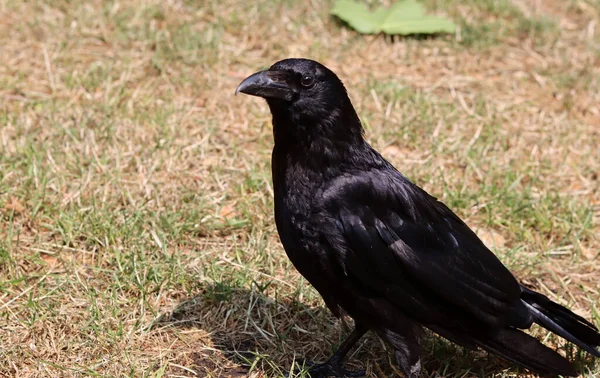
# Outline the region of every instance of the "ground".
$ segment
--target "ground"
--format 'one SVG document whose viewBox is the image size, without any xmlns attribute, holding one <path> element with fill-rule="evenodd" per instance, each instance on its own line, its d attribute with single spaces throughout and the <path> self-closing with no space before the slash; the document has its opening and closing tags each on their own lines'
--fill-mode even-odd
<svg viewBox="0 0 600 378">
<path fill-rule="evenodd" d="M 151 0 L 82 1 L 0 0 L 0 361 L 0 377 L 275 377 L 291 371 L 294 362 L 325 360 L 347 333 L 351 321 L 333 319 L 317 294 L 287 261 L 274 228 L 270 160 L 272 144 L 270 116 L 264 100 L 233 94 L 242 78 L 285 57 L 309 57 L 325 63 L 343 79 L 366 129 L 367 139 L 406 175 L 454 209 L 473 228 L 521 280 L 600 325 L 600 0 L 426 0 L 430 12 L 452 18 L 460 27 L 454 36 L 391 38 L 359 35 L 328 15 L 331 1 Z M 499 377 L 531 375 L 484 353 L 467 352 L 429 333 L 423 342 L 426 376 Z M 398 375 L 387 347 L 371 334 L 350 355 L 349 366 L 365 368 L 371 377 Z M 532 332 L 576 362 L 586 378 L 600 376 L 600 365 L 578 350 L 538 328 Z"/>
</svg>

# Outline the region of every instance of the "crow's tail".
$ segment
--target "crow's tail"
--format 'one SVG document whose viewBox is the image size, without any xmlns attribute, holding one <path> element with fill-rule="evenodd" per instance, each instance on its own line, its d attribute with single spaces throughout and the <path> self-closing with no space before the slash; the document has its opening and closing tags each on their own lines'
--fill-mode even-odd
<svg viewBox="0 0 600 378">
<path fill-rule="evenodd" d="M 596 357 L 600 357 L 600 352 L 597 347 L 600 346 L 600 334 L 594 325 L 582 317 L 574 313 L 568 309 L 552 301 L 545 296 L 522 286 L 522 293 L 521 298 L 525 303 L 533 317 L 534 322 L 573 343 Z"/>
<path fill-rule="evenodd" d="M 509 327 L 498 330 L 492 333 L 486 333 L 474 332 L 470 334 L 462 333 L 455 333 L 446 329 L 435 326 L 430 328 L 444 337 L 467 348 L 474 349 L 478 346 L 509 361 L 526 368 L 536 373 L 544 375 L 550 375 L 577 376 L 577 372 L 568 360 L 553 350 L 547 347 L 533 337 L 515 328 Z"/>
<path fill-rule="evenodd" d="M 533 337 L 515 328 L 505 328 L 496 333 L 493 338 L 476 339 L 477 344 L 486 350 L 539 374 L 550 375 L 576 376 L 578 375 L 574 368 L 568 360 L 556 352 L 544 345 Z"/>
<path fill-rule="evenodd" d="M 435 326 L 428 326 L 435 332 L 463 346 L 472 348 L 476 345 L 539 374 L 550 375 L 577 376 L 577 372 L 568 360 L 533 337 L 513 327 L 506 327 L 492 334 L 472 332 L 473 333 L 457 332 Z M 564 307 L 552 301 L 543 295 L 526 288 L 522 287 L 521 299 L 531 315 L 532 320 L 543 327 L 573 343 L 595 356 L 600 357 L 600 352 L 597 348 L 600 344 L 600 334 L 593 324 Z"/>
</svg>

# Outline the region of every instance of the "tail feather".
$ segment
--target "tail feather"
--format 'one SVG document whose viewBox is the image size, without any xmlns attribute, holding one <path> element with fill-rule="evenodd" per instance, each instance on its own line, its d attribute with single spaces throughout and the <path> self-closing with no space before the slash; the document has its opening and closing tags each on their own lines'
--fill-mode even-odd
<svg viewBox="0 0 600 378">
<path fill-rule="evenodd" d="M 552 301 L 545 296 L 522 286 L 523 292 L 521 298 L 529 309 L 536 323 L 571 342 L 595 356 L 600 357 L 600 352 L 597 348 L 600 344 L 600 334 L 595 326 L 590 322 L 566 308 Z"/>
<path fill-rule="evenodd" d="M 529 335 L 515 328 L 504 328 L 494 335 L 494 337 L 477 340 L 478 344 L 487 351 L 494 353 L 508 360 L 539 374 L 543 374 L 571 376 L 578 376 L 577 372 L 568 360 L 556 352 L 544 345 L 536 339 Z"/>
</svg>

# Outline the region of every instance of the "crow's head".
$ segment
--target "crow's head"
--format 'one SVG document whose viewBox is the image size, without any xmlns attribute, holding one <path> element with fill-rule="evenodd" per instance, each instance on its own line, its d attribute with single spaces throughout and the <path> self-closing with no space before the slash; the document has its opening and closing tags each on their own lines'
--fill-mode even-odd
<svg viewBox="0 0 600 378">
<path fill-rule="evenodd" d="M 347 105 L 351 106 L 345 89 L 339 78 L 329 69 L 316 61 L 305 59 L 286 59 L 273 64 L 269 69 L 255 73 L 241 82 L 236 90 L 236 94 L 239 92 L 265 98 L 275 116 L 287 113 L 298 119 L 327 119 L 334 113 L 340 111 Z"/>
</svg>

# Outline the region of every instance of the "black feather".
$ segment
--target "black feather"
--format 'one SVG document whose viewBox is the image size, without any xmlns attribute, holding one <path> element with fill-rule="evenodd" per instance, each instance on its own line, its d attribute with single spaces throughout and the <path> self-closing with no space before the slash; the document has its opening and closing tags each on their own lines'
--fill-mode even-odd
<svg viewBox="0 0 600 378">
<path fill-rule="evenodd" d="M 585 319 L 566 308 L 552 301 L 543 295 L 523 287 L 522 299 L 527 305 L 531 312 L 536 323 L 575 344 L 589 353 L 600 358 L 600 352 L 597 348 L 600 344 L 600 334 L 595 326 Z"/>
<path fill-rule="evenodd" d="M 478 344 L 485 349 L 519 365 L 541 374 L 546 374 L 570 376 L 574 376 L 578 375 L 573 367 L 568 360 L 556 352 L 546 347 L 536 339 L 518 330 L 510 328 L 503 328 L 491 337 L 479 341 Z"/>
</svg>

